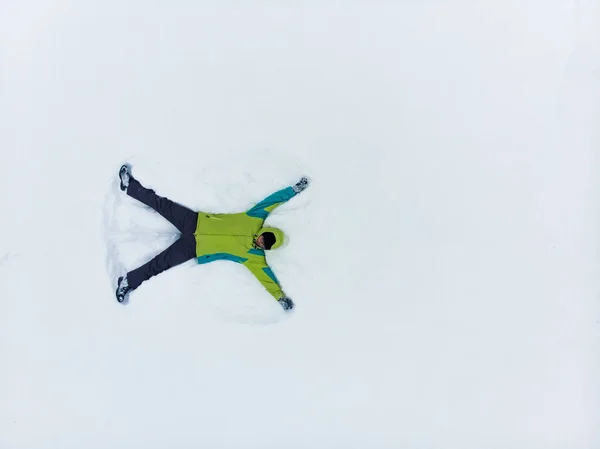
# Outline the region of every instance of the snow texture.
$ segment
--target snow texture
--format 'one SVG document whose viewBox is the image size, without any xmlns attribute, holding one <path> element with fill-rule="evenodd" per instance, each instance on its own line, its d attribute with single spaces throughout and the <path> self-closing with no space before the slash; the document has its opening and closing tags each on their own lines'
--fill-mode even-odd
<svg viewBox="0 0 600 449">
<path fill-rule="evenodd" d="M 314 1 L 185 2 L 28 0 L 0 2 L 0 449 L 325 448 L 590 449 L 600 447 L 600 355 L 598 175 L 600 100 L 600 7 L 597 0 L 408 2 Z M 286 231 L 287 244 L 268 259 L 297 309 L 287 315 L 242 266 L 221 261 L 201 267 L 192 261 L 150 280 L 133 293 L 126 307 L 114 300 L 115 276 L 144 262 L 177 239 L 177 231 L 159 215 L 124 195 L 118 188 L 118 168 L 130 161 L 135 176 L 150 189 L 194 209 L 212 212 L 239 212 L 307 174 L 313 185 L 273 213 L 267 222 Z"/>
</svg>

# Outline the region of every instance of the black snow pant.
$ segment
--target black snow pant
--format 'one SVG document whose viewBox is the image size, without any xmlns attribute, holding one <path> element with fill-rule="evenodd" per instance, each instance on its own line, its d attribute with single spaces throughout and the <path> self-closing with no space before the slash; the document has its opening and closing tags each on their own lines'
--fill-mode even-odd
<svg viewBox="0 0 600 449">
<path fill-rule="evenodd" d="M 196 257 L 196 243 L 194 233 L 196 229 L 199 214 L 166 198 L 160 197 L 152 190 L 145 188 L 136 180 L 131 177 L 126 194 L 152 208 L 177 228 L 181 233 L 181 237 L 169 247 L 145 264 L 127 274 L 128 284 L 133 289 L 137 288 L 145 281 L 162 272 Z"/>
</svg>

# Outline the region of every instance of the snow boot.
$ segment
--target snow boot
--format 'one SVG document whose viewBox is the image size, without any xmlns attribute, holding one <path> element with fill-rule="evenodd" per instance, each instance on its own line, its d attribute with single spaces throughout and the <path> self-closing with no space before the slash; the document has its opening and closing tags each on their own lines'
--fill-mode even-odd
<svg viewBox="0 0 600 449">
<path fill-rule="evenodd" d="M 120 188 L 122 191 L 126 191 L 128 187 L 131 177 L 131 169 L 130 169 L 129 165 L 126 164 L 121 167 L 119 171 L 120 183 Z"/>
<path fill-rule="evenodd" d="M 130 286 L 129 288 L 127 277 L 123 277 L 119 277 L 118 282 L 118 284 L 116 292 L 116 297 L 119 303 L 124 303 L 126 299 L 128 292 L 132 290 Z"/>
</svg>

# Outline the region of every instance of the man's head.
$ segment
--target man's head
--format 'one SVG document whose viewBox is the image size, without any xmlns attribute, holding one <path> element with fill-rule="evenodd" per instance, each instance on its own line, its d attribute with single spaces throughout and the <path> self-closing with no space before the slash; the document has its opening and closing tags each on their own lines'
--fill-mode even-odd
<svg viewBox="0 0 600 449">
<path fill-rule="evenodd" d="M 275 249 L 279 247 L 283 244 L 284 236 L 283 232 L 276 228 L 263 228 L 260 232 L 255 242 L 258 247 L 262 249 L 267 250 Z"/>
<path fill-rule="evenodd" d="M 276 240 L 274 234 L 271 232 L 265 232 L 259 236 L 256 242 L 258 246 L 262 248 L 262 249 L 269 250 L 271 249 Z"/>
</svg>

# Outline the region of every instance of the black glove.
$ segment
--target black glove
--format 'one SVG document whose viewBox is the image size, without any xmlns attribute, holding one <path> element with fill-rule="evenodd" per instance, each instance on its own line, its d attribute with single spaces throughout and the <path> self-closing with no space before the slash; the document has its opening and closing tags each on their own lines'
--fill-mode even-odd
<svg viewBox="0 0 600 449">
<path fill-rule="evenodd" d="M 299 182 L 295 184 L 292 188 L 296 194 L 300 193 L 308 187 L 309 181 L 307 177 L 302 177 Z"/>
<path fill-rule="evenodd" d="M 279 302 L 282 307 L 285 311 L 291 310 L 294 308 L 294 304 L 292 300 L 289 298 L 284 296 L 284 297 L 279 300 Z"/>
</svg>

